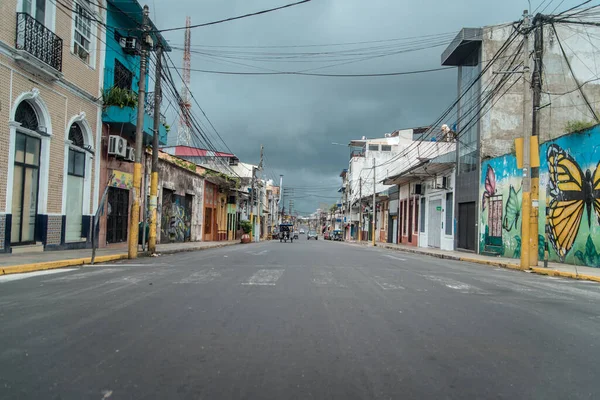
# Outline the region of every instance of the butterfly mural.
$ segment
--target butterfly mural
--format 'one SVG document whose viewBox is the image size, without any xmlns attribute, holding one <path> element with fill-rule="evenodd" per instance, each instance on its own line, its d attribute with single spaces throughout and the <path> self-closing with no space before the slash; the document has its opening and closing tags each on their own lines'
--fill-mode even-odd
<svg viewBox="0 0 600 400">
<path fill-rule="evenodd" d="M 600 161 L 593 172 L 588 169 L 584 172 L 574 159 L 558 145 L 553 144 L 548 147 L 546 155 L 549 175 L 549 193 L 550 201 L 548 205 L 549 211 L 547 230 L 549 240 L 561 261 L 564 262 L 565 257 L 572 248 L 578 233 L 585 211 L 587 215 L 588 226 L 591 226 L 591 214 L 593 209 L 600 224 Z"/>
<path fill-rule="evenodd" d="M 484 211 L 486 207 L 486 204 L 489 198 L 495 195 L 497 191 L 496 184 L 496 177 L 494 169 L 488 164 L 487 168 L 484 186 L 484 191 L 482 197 L 482 211 Z"/>
<path fill-rule="evenodd" d="M 521 187 L 516 191 L 514 187 L 511 183 L 509 190 L 509 196 L 506 205 L 505 210 L 505 214 L 502 226 L 506 231 L 510 231 L 517 226 L 521 211 L 522 204 L 520 192 L 521 192 Z"/>
</svg>

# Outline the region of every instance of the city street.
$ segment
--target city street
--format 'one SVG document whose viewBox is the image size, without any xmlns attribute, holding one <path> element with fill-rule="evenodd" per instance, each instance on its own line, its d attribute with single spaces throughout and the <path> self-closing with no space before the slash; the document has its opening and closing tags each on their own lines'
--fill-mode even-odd
<svg viewBox="0 0 600 400">
<path fill-rule="evenodd" d="M 303 234 L 295 243 L 265 242 L 88 267 L 0 277 L 0 399 L 496 399 L 590 399 L 599 398 L 600 320 L 600 284 L 562 279 L 336 242 L 308 241 Z"/>
</svg>

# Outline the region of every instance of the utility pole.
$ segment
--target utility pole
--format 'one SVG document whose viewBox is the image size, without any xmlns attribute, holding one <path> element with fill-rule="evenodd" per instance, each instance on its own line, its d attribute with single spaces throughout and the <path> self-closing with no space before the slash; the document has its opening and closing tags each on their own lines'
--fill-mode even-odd
<svg viewBox="0 0 600 400">
<path fill-rule="evenodd" d="M 260 176 L 258 184 L 259 188 L 258 192 L 258 213 L 257 211 L 258 223 L 259 227 L 257 237 L 258 235 L 257 242 L 260 241 L 260 234 L 262 226 L 261 218 L 262 212 L 262 198 L 261 183 L 262 183 L 263 157 L 264 147 L 261 143 L 260 150 L 260 160 L 259 164 L 258 169 Z"/>
<path fill-rule="evenodd" d="M 532 78 L 533 98 L 532 117 L 532 136 L 538 139 L 535 143 L 539 143 L 540 124 L 541 122 L 540 113 L 542 82 L 543 37 L 543 15 L 537 14 L 533 21 L 534 29 L 534 66 Z M 538 234 L 539 204 L 539 166 L 536 164 L 531 167 L 531 196 L 532 204 L 530 222 L 531 250 L 529 256 L 530 266 L 537 266 L 538 262 L 539 246 Z M 544 251 L 544 259 L 546 264 L 548 257 L 548 248 L 546 242 L 546 247 Z M 546 215 L 548 215 L 548 208 L 546 208 Z M 539 151 L 539 149 L 534 150 Z"/>
<path fill-rule="evenodd" d="M 157 204 L 158 182 L 158 159 L 159 145 L 160 109 L 162 96 L 161 89 L 162 48 L 159 43 L 157 48 L 156 55 L 157 60 L 156 63 L 155 82 L 154 95 L 154 112 L 153 131 L 151 179 L 149 208 L 150 214 L 150 223 L 148 249 L 151 255 L 156 253 L 157 219 Z"/>
<path fill-rule="evenodd" d="M 531 187 L 530 154 L 531 156 L 530 143 L 530 137 L 532 132 L 531 125 L 531 89 L 528 82 L 529 72 L 529 41 L 530 19 L 528 9 L 523 12 L 523 21 L 522 28 L 524 33 L 523 48 L 523 152 L 522 211 L 523 215 L 522 226 L 522 248 L 520 262 L 521 269 L 528 269 L 530 266 L 530 252 L 532 248 L 531 234 L 537 232 L 537 228 L 534 232 L 531 232 L 532 207 Z"/>
<path fill-rule="evenodd" d="M 279 223 L 281 224 L 283 221 L 283 216 L 281 211 L 279 211 L 279 206 L 283 207 L 284 206 L 282 201 L 283 191 L 283 175 L 280 175 L 279 195 L 279 198 L 278 209 L 280 217 L 279 218 Z"/>
<path fill-rule="evenodd" d="M 376 246 L 376 192 L 376 167 L 375 162 L 376 164 L 375 156 L 373 159 L 373 209 L 372 213 L 373 217 L 372 226 L 372 242 L 373 246 Z"/>
<path fill-rule="evenodd" d="M 128 257 L 131 259 L 137 258 L 138 252 L 141 187 L 141 176 L 143 153 L 143 139 L 144 109 L 146 86 L 147 43 L 147 35 L 149 20 L 149 9 L 146 4 L 143 9 L 141 56 L 140 57 L 140 73 L 138 95 L 138 104 L 135 143 L 135 159 L 133 178 L 133 200 L 131 208 L 130 225 L 129 230 Z"/>
<path fill-rule="evenodd" d="M 252 228 L 252 237 L 254 240 L 255 234 L 254 211 L 255 197 L 255 177 L 256 167 L 252 167 L 252 171 L 251 192 L 250 213 L 250 220 Z"/>
<path fill-rule="evenodd" d="M 362 203 L 362 178 L 363 177 L 359 176 L 359 225 L 358 238 L 358 242 L 362 242 L 362 224 L 363 220 Z"/>
</svg>

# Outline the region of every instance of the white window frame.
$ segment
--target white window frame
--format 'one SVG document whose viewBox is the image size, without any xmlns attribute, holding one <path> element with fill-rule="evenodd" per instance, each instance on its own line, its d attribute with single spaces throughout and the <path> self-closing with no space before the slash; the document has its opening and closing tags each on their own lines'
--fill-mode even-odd
<svg viewBox="0 0 600 400">
<path fill-rule="evenodd" d="M 55 33 L 55 28 L 56 6 L 54 2 L 46 0 L 45 5 L 45 20 L 43 24 L 47 28 L 51 31 Z M 24 12 L 24 6 L 25 0 L 17 0 L 17 12 Z M 36 0 L 31 0 L 31 16 L 35 18 L 36 11 L 35 13 L 36 8 L 35 6 Z"/>
<path fill-rule="evenodd" d="M 88 0 L 74 0 L 73 4 L 72 17 L 71 53 L 75 56 L 82 62 L 89 66 L 90 68 L 95 69 L 96 65 L 96 53 L 97 33 L 97 25 L 93 20 L 99 18 L 94 5 Z M 86 36 L 77 26 L 76 22 L 79 18 L 77 7 L 81 7 L 85 12 L 89 14 L 89 35 Z M 75 39 L 77 33 L 85 39 L 89 41 L 89 49 L 85 49 L 85 47 Z M 84 51 L 88 52 L 88 57 L 87 61 L 79 56 L 79 53 L 74 50 L 76 45 Z"/>
</svg>

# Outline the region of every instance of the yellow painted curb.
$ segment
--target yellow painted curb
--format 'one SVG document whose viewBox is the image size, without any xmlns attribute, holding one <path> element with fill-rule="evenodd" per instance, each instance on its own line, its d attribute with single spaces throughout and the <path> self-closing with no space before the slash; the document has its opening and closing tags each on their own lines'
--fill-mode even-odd
<svg viewBox="0 0 600 400">
<path fill-rule="evenodd" d="M 17 265 L 5 267 L 0 267 L 0 275 L 4 275 L 22 273 L 39 271 L 62 268 L 87 264 L 91 264 L 91 257 L 87 257 L 83 258 L 79 258 L 46 262 Z M 99 263 L 104 262 L 115 261 L 128 258 L 126 253 L 121 254 L 98 256 L 95 258 L 95 262 Z"/>
<path fill-rule="evenodd" d="M 460 257 L 459 260 L 462 261 L 482 264 L 487 265 L 500 267 L 517 270 L 522 270 L 522 269 L 519 264 L 514 264 L 503 262 L 488 260 L 466 257 Z"/>
<path fill-rule="evenodd" d="M 536 273 L 539 274 L 551 276 L 562 277 L 581 280 L 587 280 L 591 281 L 600 282 L 600 277 L 591 275 L 581 274 L 576 274 L 574 273 L 536 267 L 533 267 L 531 270 Z"/>
</svg>

